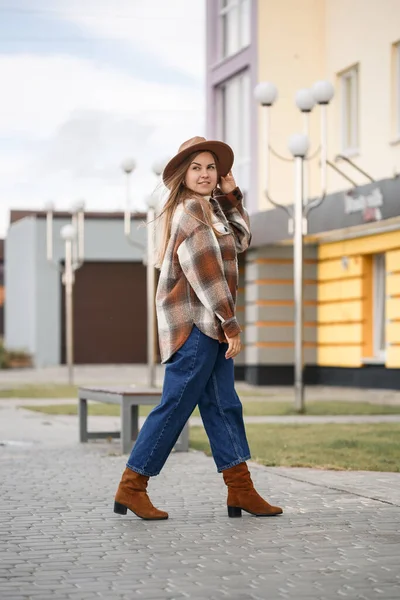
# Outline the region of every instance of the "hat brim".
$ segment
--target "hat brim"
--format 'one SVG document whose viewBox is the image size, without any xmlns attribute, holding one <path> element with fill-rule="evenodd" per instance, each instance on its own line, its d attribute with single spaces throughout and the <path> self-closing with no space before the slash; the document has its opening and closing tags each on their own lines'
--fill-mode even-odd
<svg viewBox="0 0 400 600">
<path fill-rule="evenodd" d="M 173 157 L 164 168 L 163 175 L 163 181 L 166 186 L 176 170 L 183 161 L 190 155 L 196 152 L 207 151 L 213 152 L 217 158 L 217 168 L 219 176 L 226 176 L 231 169 L 234 161 L 234 153 L 230 146 L 223 142 L 217 141 L 204 141 L 186 148 Z"/>
</svg>

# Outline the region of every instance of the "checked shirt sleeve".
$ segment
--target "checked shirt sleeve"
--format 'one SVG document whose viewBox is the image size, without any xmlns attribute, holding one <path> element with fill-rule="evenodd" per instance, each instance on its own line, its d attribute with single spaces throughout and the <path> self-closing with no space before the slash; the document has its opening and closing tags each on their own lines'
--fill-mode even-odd
<svg viewBox="0 0 400 600">
<path fill-rule="evenodd" d="M 232 337 L 241 332 L 235 313 L 234 301 L 225 277 L 222 257 L 217 239 L 212 231 L 208 226 L 200 225 L 180 244 L 177 252 L 180 265 L 185 276 L 201 303 L 221 320 L 221 326 L 228 337 Z"/>
<path fill-rule="evenodd" d="M 235 241 L 236 249 L 238 253 L 244 252 L 250 245 L 252 236 L 250 229 L 250 219 L 247 211 L 243 205 L 243 195 L 239 187 L 237 187 L 228 194 L 223 194 L 219 188 L 215 197 L 224 213 L 230 225 Z"/>
</svg>

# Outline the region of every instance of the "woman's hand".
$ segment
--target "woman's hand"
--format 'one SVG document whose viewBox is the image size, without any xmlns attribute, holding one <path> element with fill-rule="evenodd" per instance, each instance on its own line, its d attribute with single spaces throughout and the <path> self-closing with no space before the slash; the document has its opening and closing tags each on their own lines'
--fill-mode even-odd
<svg viewBox="0 0 400 600">
<path fill-rule="evenodd" d="M 229 345 L 228 349 L 225 355 L 226 359 L 232 358 L 236 356 L 241 350 L 241 346 L 240 333 L 237 334 L 237 335 L 231 338 L 229 338 L 225 333 L 225 336 Z"/>
<path fill-rule="evenodd" d="M 219 186 L 221 190 L 224 194 L 227 194 L 234 190 L 237 186 L 234 178 L 232 174 L 232 170 L 224 177 L 221 176 L 220 186 Z"/>
</svg>

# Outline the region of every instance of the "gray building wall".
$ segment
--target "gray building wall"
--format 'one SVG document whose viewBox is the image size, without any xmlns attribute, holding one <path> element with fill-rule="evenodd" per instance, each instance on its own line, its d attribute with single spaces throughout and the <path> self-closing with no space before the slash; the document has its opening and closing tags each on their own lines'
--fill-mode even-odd
<svg viewBox="0 0 400 600">
<path fill-rule="evenodd" d="M 9 230 L 5 243 L 5 285 L 6 293 L 4 310 L 5 328 L 5 345 L 8 349 L 23 350 L 31 354 L 36 353 L 36 262 L 35 257 L 36 235 L 36 223 L 35 218 L 29 217 L 15 223 Z"/>
<path fill-rule="evenodd" d="M 258 366 L 265 365 L 294 365 L 294 322 L 293 247 L 288 245 L 270 245 L 248 250 L 246 254 L 245 323 L 246 329 L 245 364 Z M 312 301 L 312 305 L 304 305 L 304 323 L 317 324 L 317 283 L 317 246 L 304 246 L 304 260 L 310 259 L 310 264 L 304 264 L 304 284 L 303 301 Z M 304 327 L 304 341 L 314 346 L 304 348 L 304 364 L 316 364 L 316 325 Z"/>
<path fill-rule="evenodd" d="M 39 367 L 61 364 L 61 295 L 60 272 L 56 266 L 48 263 L 46 256 L 46 220 L 42 218 L 27 217 L 11 225 L 8 232 L 6 242 L 6 292 L 5 315 L 5 344 L 8 349 L 24 349 L 33 355 L 34 366 Z M 143 261 L 143 254 L 141 250 L 129 244 L 123 233 L 123 223 L 121 219 L 85 219 L 85 261 Z M 53 258 L 58 266 L 64 258 L 64 244 L 59 235 L 61 228 L 70 221 L 66 219 L 54 219 Z M 146 244 L 146 227 L 140 225 L 143 220 L 132 222 L 132 237 L 139 243 Z"/>
</svg>

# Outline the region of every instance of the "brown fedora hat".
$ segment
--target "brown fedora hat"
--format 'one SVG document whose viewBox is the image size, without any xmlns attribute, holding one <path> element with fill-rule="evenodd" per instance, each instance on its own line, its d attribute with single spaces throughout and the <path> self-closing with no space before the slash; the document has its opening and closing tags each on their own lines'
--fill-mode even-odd
<svg viewBox="0 0 400 600">
<path fill-rule="evenodd" d="M 230 146 L 223 142 L 218 141 L 206 140 L 204 137 L 196 136 L 184 142 L 179 148 L 178 152 L 168 163 L 165 167 L 163 173 L 163 179 L 164 183 L 168 188 L 168 181 L 185 158 L 191 154 L 196 152 L 207 151 L 213 152 L 217 158 L 217 163 L 218 175 L 225 176 L 228 174 L 232 167 L 234 159 L 234 154 Z"/>
</svg>

